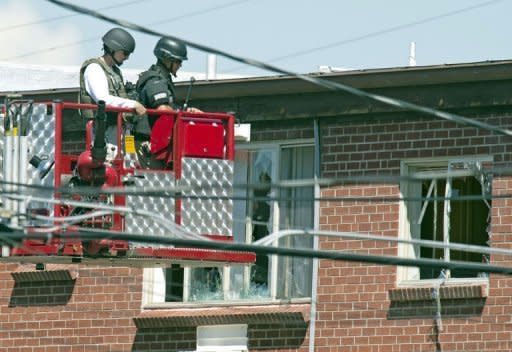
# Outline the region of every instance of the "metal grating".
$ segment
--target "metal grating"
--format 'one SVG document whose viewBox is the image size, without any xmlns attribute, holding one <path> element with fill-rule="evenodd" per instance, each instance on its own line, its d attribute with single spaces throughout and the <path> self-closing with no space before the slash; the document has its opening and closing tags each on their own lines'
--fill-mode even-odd
<svg viewBox="0 0 512 352">
<path fill-rule="evenodd" d="M 55 105 L 51 110 L 50 114 L 47 113 L 47 108 L 46 104 L 34 104 L 27 136 L 28 140 L 28 154 L 27 161 L 29 161 L 35 154 L 43 159 L 47 158 L 54 161 L 55 143 Z M 29 164 L 24 167 L 27 171 L 27 180 L 29 184 L 42 185 L 50 187 L 54 187 L 54 176 L 53 167 L 43 180 L 40 179 L 35 168 Z M 28 205 L 28 208 L 48 208 L 53 213 L 53 207 L 49 204 L 42 204 L 34 202 Z M 39 190 L 33 190 L 32 194 L 37 196 L 48 197 L 50 193 Z"/>
<path fill-rule="evenodd" d="M 232 235 L 232 214 L 233 208 L 232 193 L 234 166 L 233 161 L 216 159 L 183 158 L 182 163 L 182 176 L 179 182 L 180 186 L 189 186 L 192 190 L 183 192 L 184 197 L 182 201 L 181 211 L 182 217 L 181 225 L 191 232 L 202 234 L 223 235 L 228 236 Z"/>
<path fill-rule="evenodd" d="M 5 116 L 4 114 L 0 112 L 0 137 L 1 135 L 0 142 L 0 170 L 3 170 L 3 165 L 4 137 L 4 120 Z M 0 181 L 3 181 L 3 172 L 0 172 Z M 0 105 L 0 111 L 4 110 L 3 109 L 2 105 Z"/>
<path fill-rule="evenodd" d="M 173 197 L 157 196 L 128 195 L 126 198 L 126 205 L 134 209 L 150 212 L 156 215 L 162 215 L 167 221 L 175 223 L 175 202 Z M 161 187 L 159 188 L 170 187 L 174 187 L 175 183 L 174 173 L 166 171 L 142 170 L 135 170 L 133 178 L 134 184 L 138 189 L 144 188 Z M 126 231 L 136 233 L 147 235 L 157 235 L 162 236 L 170 233 L 170 230 L 160 223 L 156 222 L 154 218 L 143 216 L 136 216 L 132 214 L 127 214 L 125 218 L 125 223 Z"/>
<path fill-rule="evenodd" d="M 12 120 L 10 124 L 13 132 L 17 128 L 16 134 L 11 132 L 9 136 L 5 136 L 4 116 L 2 116 L 1 130 L 2 130 L 1 146 L 2 150 L 2 180 L 13 182 L 18 182 L 36 185 L 42 185 L 50 187 L 54 187 L 54 181 L 53 170 L 42 180 L 39 179 L 38 173 L 34 167 L 29 164 L 31 157 L 35 155 L 43 159 L 54 159 L 55 129 L 55 117 L 53 113 L 47 114 L 46 104 L 33 104 L 32 109 L 30 114 L 28 114 L 30 103 L 21 103 L 15 105 L 13 109 Z M 42 204 L 33 202 L 29 204 L 27 200 L 21 201 L 15 200 L 9 201 L 5 200 L 7 208 L 16 211 L 24 213 L 26 208 L 49 208 L 51 213 L 53 208 L 46 204 Z M 26 195 L 30 194 L 47 198 L 51 196 L 51 191 L 38 190 L 29 188 L 24 188 L 22 193 Z M 26 135 L 20 135 L 24 133 L 22 126 L 27 126 Z M 14 186 L 9 186 L 13 189 Z"/>
</svg>

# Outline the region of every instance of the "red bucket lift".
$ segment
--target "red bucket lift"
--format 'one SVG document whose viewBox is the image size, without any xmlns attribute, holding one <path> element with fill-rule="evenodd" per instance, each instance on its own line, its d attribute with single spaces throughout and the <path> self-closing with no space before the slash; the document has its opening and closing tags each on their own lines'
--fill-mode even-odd
<svg viewBox="0 0 512 352">
<path fill-rule="evenodd" d="M 5 114 L 1 115 L 4 148 L 1 156 L 4 186 L 3 207 L 11 213 L 10 226 L 24 229 L 28 237 L 20 243 L 4 247 L 0 261 L 32 263 L 85 263 L 142 267 L 165 266 L 176 263 L 211 266 L 217 263 L 251 264 L 255 262 L 255 254 L 251 252 L 177 247 L 116 240 L 114 233 L 140 234 L 151 243 L 152 236 L 161 236 L 222 241 L 232 241 L 232 188 L 234 156 L 234 116 L 222 113 L 201 113 L 148 111 L 149 118 L 155 119 L 150 140 L 152 157 L 162 165 L 157 169 L 140 168 L 135 154 L 134 141 L 127 123 L 123 122 L 128 110 L 106 107 L 106 113 L 117 115 L 117 142 L 107 146 L 107 156 L 102 160 L 93 149 L 93 122 L 87 122 L 84 151 L 76 153 L 65 150 L 63 142 L 63 118 L 77 118 L 77 111 L 83 109 L 97 109 L 96 105 L 61 102 L 12 101 L 7 103 Z M 80 237 L 80 228 L 92 228 L 102 233 L 101 238 L 86 240 Z M 48 240 L 30 239 L 30 234 L 48 233 Z M 101 130 L 97 117 L 94 128 L 96 133 Z"/>
</svg>

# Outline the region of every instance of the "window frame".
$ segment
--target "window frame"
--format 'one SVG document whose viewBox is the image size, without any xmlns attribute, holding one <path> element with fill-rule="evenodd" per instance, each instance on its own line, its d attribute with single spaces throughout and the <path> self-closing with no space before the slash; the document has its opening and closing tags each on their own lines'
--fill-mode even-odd
<svg viewBox="0 0 512 352">
<path fill-rule="evenodd" d="M 270 297 L 263 299 L 243 299 L 230 301 L 225 299 L 219 300 L 212 300 L 190 301 L 186 296 L 185 287 L 189 285 L 191 277 L 191 271 L 195 265 L 184 265 L 184 289 L 182 301 L 168 302 L 165 301 L 165 287 L 166 283 L 165 274 L 165 268 L 161 267 L 157 268 L 145 268 L 143 274 L 142 308 L 151 309 L 160 307 L 179 306 L 195 306 L 208 305 L 221 306 L 237 304 L 243 305 L 250 304 L 273 304 L 281 302 L 291 302 L 302 303 L 311 301 L 311 297 L 291 298 L 287 298 L 283 299 L 277 298 L 277 282 L 278 260 L 277 255 L 271 255 L 269 259 L 269 270 L 274 273 L 270 275 L 269 286 Z M 276 162 L 279 166 L 281 151 L 284 148 L 303 147 L 315 147 L 314 139 L 298 139 L 290 141 L 284 141 L 282 140 L 270 142 L 243 142 L 236 145 L 237 150 L 252 151 L 264 149 L 274 149 L 278 152 Z M 230 286 L 230 271 L 232 266 L 237 264 L 227 264 L 219 268 L 223 273 L 223 277 L 228 279 L 223 281 L 223 291 L 228 293 Z M 274 201 L 272 208 L 272 227 L 274 231 L 279 228 L 279 221 L 280 217 L 278 201 Z M 313 227 L 318 218 L 315 214 L 318 210 L 314 204 L 312 210 Z M 247 265 L 244 269 L 244 277 L 248 277 L 251 268 Z M 272 177 L 279 180 L 277 168 L 274 168 Z M 249 230 L 246 227 L 246 237 Z M 274 245 L 278 245 L 277 240 Z"/>
<path fill-rule="evenodd" d="M 419 278 L 419 268 L 415 267 L 410 267 L 398 266 L 396 278 L 397 282 L 397 287 L 428 287 L 437 286 L 441 283 L 446 286 L 459 285 L 486 284 L 490 280 L 486 277 L 458 278 L 454 277 L 427 279 L 417 279 L 413 278 L 416 271 Z M 400 176 L 407 176 L 415 173 L 414 169 L 431 167 L 434 168 L 444 168 L 448 173 L 450 164 L 464 162 L 473 162 L 488 163 L 494 161 L 491 155 L 476 155 L 472 156 L 425 158 L 418 158 L 402 160 L 400 167 Z M 418 224 L 411 224 L 408 216 L 411 206 L 407 206 L 405 201 L 401 200 L 399 203 L 399 228 L 398 235 L 400 239 L 411 240 L 414 231 L 413 226 L 418 226 Z M 402 258 L 415 258 L 414 253 L 414 247 L 418 247 L 418 245 L 403 243 L 398 243 L 398 256 Z M 405 198 L 416 195 L 413 190 L 415 188 L 414 184 L 404 179 L 400 180 L 400 198 Z M 419 206 L 419 212 L 424 205 L 422 202 Z M 444 219 L 446 220 L 446 212 L 444 209 L 443 214 Z M 446 244 L 446 239 L 444 235 L 443 240 Z M 447 196 L 445 194 L 438 196 Z"/>
</svg>

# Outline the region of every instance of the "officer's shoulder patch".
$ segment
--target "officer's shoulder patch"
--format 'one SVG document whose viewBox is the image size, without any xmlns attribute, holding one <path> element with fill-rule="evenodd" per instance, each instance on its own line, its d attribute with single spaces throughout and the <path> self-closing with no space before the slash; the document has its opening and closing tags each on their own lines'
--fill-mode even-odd
<svg viewBox="0 0 512 352">
<path fill-rule="evenodd" d="M 161 92 L 163 93 L 160 93 L 153 95 L 153 99 L 156 101 L 158 101 L 158 100 L 167 98 L 168 94 L 165 92 Z"/>
</svg>

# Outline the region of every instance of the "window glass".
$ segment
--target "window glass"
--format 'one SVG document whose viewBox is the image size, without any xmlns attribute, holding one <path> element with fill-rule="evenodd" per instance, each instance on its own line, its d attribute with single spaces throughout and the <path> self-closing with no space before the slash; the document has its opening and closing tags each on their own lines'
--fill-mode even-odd
<svg viewBox="0 0 512 352">
<path fill-rule="evenodd" d="M 235 242 L 244 243 L 253 243 L 279 230 L 292 228 L 313 229 L 314 190 L 313 186 L 294 188 L 276 188 L 271 185 L 283 180 L 312 179 L 314 158 L 313 146 L 284 146 L 274 145 L 237 150 L 235 162 L 234 185 L 250 184 L 255 187 L 242 188 L 236 187 L 233 191 L 234 198 L 233 211 L 233 234 Z M 178 266 L 174 266 L 166 270 L 166 301 L 196 301 L 248 299 L 252 300 L 309 297 L 311 290 L 312 259 L 257 255 L 256 263 L 251 266 L 232 266 L 184 269 Z M 312 248 L 313 238 L 297 236 L 276 241 L 271 245 L 298 248 Z"/>
<path fill-rule="evenodd" d="M 407 229 L 401 231 L 403 237 L 441 242 L 484 246 L 488 246 L 491 200 L 477 199 L 479 195 L 491 195 L 491 181 L 490 176 L 482 171 L 482 162 L 477 160 L 471 161 L 447 161 L 439 165 L 413 165 L 406 168 L 409 175 L 419 177 L 422 181 L 411 181 L 402 186 L 403 195 L 413 200 L 406 201 L 404 210 L 407 220 L 400 223 Z M 488 262 L 488 257 L 483 254 L 445 248 L 433 248 L 429 246 L 421 246 L 401 245 L 403 252 L 408 257 L 477 262 Z M 405 280 L 422 280 L 439 278 L 441 274 L 441 269 L 423 268 L 401 268 L 406 271 Z M 444 270 L 444 274 L 449 278 L 470 278 L 485 275 L 461 270 Z M 438 177 L 443 174 L 449 177 Z"/>
<path fill-rule="evenodd" d="M 313 207 L 314 187 L 302 187 L 300 188 L 287 188 L 281 189 L 281 195 L 283 199 L 280 203 L 280 229 L 313 229 Z M 308 297 L 311 291 L 311 281 L 302 279 L 311 277 L 312 263 L 312 258 L 288 257 L 278 257 L 279 263 L 278 272 L 283 274 L 284 280 L 277 280 L 277 296 L 281 298 Z M 301 147 L 299 148 L 283 148 L 281 155 L 281 180 L 314 179 L 314 151 L 312 147 Z M 313 248 L 313 237 L 294 236 L 281 239 L 279 245 L 284 247 L 297 248 Z"/>
</svg>

